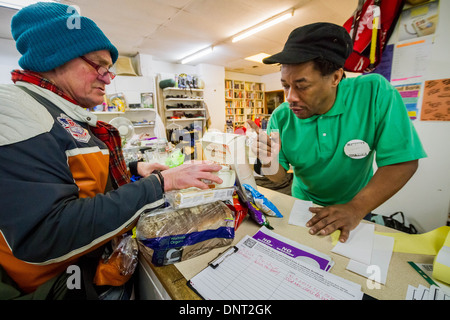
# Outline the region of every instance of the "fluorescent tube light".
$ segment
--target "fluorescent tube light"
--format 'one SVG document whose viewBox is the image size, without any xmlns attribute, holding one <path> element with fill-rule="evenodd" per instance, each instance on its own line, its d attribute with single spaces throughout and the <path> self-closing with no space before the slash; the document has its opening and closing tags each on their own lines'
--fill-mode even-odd
<svg viewBox="0 0 450 320">
<path fill-rule="evenodd" d="M 233 37 L 232 41 L 233 43 L 241 40 L 261 31 L 290 18 L 293 16 L 294 10 L 290 10 L 289 12 L 286 12 L 279 15 L 275 16 L 260 24 L 255 25 L 255 26 L 250 28 L 234 37 Z"/>
<path fill-rule="evenodd" d="M 186 57 L 181 60 L 181 64 L 185 64 L 213 52 L 213 48 L 214 47 L 210 46 L 195 53 Z"/>
<path fill-rule="evenodd" d="M 24 7 L 38 2 L 55 2 L 57 1 L 45 0 L 13 0 L 15 1 L 9 0 L 11 1 L 0 1 L 0 7 L 5 7 L 13 9 L 19 10 Z"/>
</svg>

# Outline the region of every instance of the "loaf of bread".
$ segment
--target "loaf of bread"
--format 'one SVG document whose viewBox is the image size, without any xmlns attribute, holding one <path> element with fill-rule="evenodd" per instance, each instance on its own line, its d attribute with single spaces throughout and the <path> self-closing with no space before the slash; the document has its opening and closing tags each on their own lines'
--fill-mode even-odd
<svg viewBox="0 0 450 320">
<path fill-rule="evenodd" d="M 217 201 L 212 203 L 176 210 L 172 208 L 155 211 L 147 215 L 142 215 L 137 224 L 136 232 L 139 243 L 140 252 L 150 261 L 157 266 L 170 264 L 180 261 L 186 260 L 204 253 L 214 248 L 231 244 L 234 237 L 234 216 L 232 211 L 221 201 Z"/>
</svg>

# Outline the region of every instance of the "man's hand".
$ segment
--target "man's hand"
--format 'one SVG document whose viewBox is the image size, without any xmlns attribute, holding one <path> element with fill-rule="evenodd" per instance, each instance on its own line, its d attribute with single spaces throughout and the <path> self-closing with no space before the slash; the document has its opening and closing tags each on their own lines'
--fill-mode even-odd
<svg viewBox="0 0 450 320">
<path fill-rule="evenodd" d="M 272 132 L 269 137 L 266 133 L 251 120 L 247 120 L 247 122 L 252 129 L 257 133 L 257 139 L 252 143 L 251 148 L 252 151 L 260 161 L 263 168 L 271 168 L 271 170 L 265 169 L 265 174 L 276 174 L 279 168 L 278 157 L 281 148 L 281 144 L 278 133 Z"/>
<path fill-rule="evenodd" d="M 158 170 L 166 170 L 170 167 L 159 163 L 152 163 L 142 162 L 138 162 L 137 165 L 137 171 L 140 176 L 145 177 L 149 176 L 153 171 Z"/>
<path fill-rule="evenodd" d="M 348 238 L 350 231 L 354 229 L 366 215 L 386 201 L 402 188 L 413 175 L 418 167 L 418 160 L 417 160 L 379 167 L 370 181 L 350 202 L 343 204 L 339 204 L 321 208 L 310 208 L 310 211 L 316 214 L 307 224 L 307 227 L 311 227 L 310 234 L 316 234 L 328 235 L 336 230 L 341 229 L 341 234 L 339 240 L 344 243 Z"/>
<path fill-rule="evenodd" d="M 339 204 L 326 207 L 314 207 L 310 208 L 310 211 L 315 214 L 312 219 L 307 222 L 306 226 L 310 228 L 310 234 L 328 235 L 339 229 L 341 231 L 339 241 L 344 242 L 348 239 L 350 231 L 357 227 L 366 214 L 359 211 L 350 204 Z"/>
<path fill-rule="evenodd" d="M 209 180 L 220 184 L 224 181 L 212 172 L 217 172 L 223 168 L 220 165 L 205 161 L 190 161 L 192 162 L 185 163 L 181 165 L 161 172 L 164 178 L 164 191 L 177 190 L 183 189 L 191 187 L 196 187 L 202 189 L 208 189 L 209 187 L 203 180 Z"/>
</svg>

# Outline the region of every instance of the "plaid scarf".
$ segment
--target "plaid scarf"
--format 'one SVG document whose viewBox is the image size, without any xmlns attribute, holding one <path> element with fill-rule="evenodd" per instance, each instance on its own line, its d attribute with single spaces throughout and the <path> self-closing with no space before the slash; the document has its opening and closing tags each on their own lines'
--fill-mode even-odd
<svg viewBox="0 0 450 320">
<path fill-rule="evenodd" d="M 111 177 L 117 186 L 120 186 L 130 182 L 130 177 L 123 155 L 122 150 L 121 139 L 117 129 L 111 125 L 105 122 L 97 121 L 96 127 L 90 126 L 92 133 L 103 142 L 105 143 L 109 150 L 110 155 L 109 160 L 109 169 Z M 43 88 L 47 89 L 74 104 L 79 105 L 77 102 L 67 95 L 53 83 L 49 80 L 44 78 L 39 74 L 28 70 L 13 70 L 11 73 L 13 82 L 20 81 L 31 83 Z"/>
</svg>

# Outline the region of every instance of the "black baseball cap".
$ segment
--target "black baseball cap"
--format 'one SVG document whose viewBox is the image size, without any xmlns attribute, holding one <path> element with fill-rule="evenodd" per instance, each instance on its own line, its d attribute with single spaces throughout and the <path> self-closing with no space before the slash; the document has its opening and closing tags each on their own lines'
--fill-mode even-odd
<svg viewBox="0 0 450 320">
<path fill-rule="evenodd" d="M 330 23 L 319 22 L 307 25 L 294 29 L 290 34 L 285 44 L 283 51 L 266 58 L 262 60 L 266 64 L 272 64 L 276 63 L 285 64 L 297 64 L 309 61 L 320 57 L 335 63 L 340 66 L 344 66 L 346 60 L 354 48 L 350 35 L 344 27 Z"/>
</svg>

